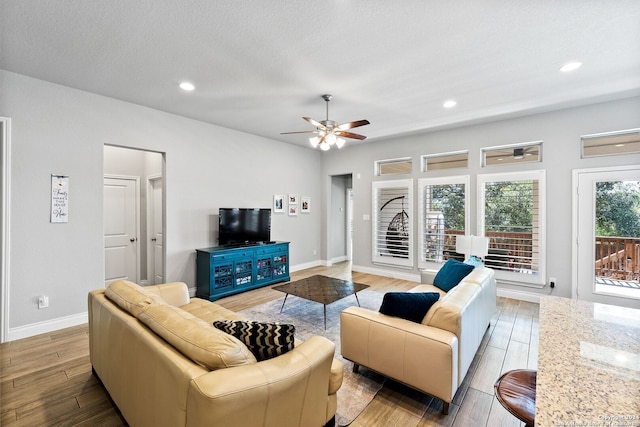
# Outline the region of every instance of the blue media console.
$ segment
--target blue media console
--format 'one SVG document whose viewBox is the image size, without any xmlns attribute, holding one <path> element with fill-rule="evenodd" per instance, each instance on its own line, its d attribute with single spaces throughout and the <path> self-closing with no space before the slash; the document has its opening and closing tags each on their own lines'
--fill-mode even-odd
<svg viewBox="0 0 640 427">
<path fill-rule="evenodd" d="M 289 242 L 269 242 L 244 245 L 234 245 L 197 249 L 197 259 L 196 296 L 211 301 L 227 296 L 279 282 L 290 280 L 289 271 Z"/>
</svg>

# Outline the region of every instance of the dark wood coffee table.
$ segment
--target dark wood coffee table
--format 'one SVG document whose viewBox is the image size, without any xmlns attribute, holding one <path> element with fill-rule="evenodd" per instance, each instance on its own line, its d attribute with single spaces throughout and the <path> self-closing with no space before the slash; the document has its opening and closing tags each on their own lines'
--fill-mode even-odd
<svg viewBox="0 0 640 427">
<path fill-rule="evenodd" d="M 310 277 L 285 284 L 273 287 L 273 289 L 286 293 L 280 312 L 281 312 L 289 294 L 312 301 L 323 304 L 324 312 L 324 326 L 326 330 L 326 306 L 334 302 L 351 295 L 355 296 L 358 307 L 360 304 L 357 296 L 357 292 L 369 287 L 369 285 L 361 284 L 320 275 L 316 275 Z"/>
</svg>

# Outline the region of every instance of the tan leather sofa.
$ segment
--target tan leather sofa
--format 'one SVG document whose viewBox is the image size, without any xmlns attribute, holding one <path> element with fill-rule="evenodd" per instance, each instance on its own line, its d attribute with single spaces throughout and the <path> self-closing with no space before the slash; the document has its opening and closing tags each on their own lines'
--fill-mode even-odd
<svg viewBox="0 0 640 427">
<path fill-rule="evenodd" d="M 496 311 L 496 283 L 493 269 L 478 266 L 447 294 L 431 284 L 420 284 L 409 292 L 437 292 L 441 294 L 439 301 L 432 306 L 420 323 L 386 315 L 360 307 L 349 307 L 341 313 L 341 351 L 344 358 L 354 362 L 354 372 L 361 365 L 442 400 L 444 414 L 448 413 L 449 405 L 468 370 L 492 318 Z M 425 278 L 431 283 L 434 274 Z"/>
<path fill-rule="evenodd" d="M 337 391 L 342 383 L 342 364 L 334 358 L 335 345 L 325 338 L 317 336 L 297 344 L 293 350 L 271 359 L 258 362 L 242 342 L 210 326 L 215 319 L 243 320 L 242 316 L 211 302 L 196 298 L 190 299 L 186 284 L 178 283 L 141 287 L 129 282 L 120 281 L 121 291 L 112 291 L 119 287 L 110 285 L 109 290 L 101 289 L 90 292 L 88 298 L 90 357 L 93 369 L 130 426 L 176 427 L 181 426 L 256 426 L 267 427 L 332 425 L 337 406 Z M 165 340 L 152 330 L 149 325 L 161 333 Z M 209 364 L 217 364 L 218 369 L 207 368 Z"/>
</svg>

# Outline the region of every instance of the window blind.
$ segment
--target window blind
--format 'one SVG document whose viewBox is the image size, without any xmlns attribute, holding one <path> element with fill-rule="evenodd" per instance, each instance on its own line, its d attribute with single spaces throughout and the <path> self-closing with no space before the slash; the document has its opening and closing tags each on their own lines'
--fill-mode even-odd
<svg viewBox="0 0 640 427">
<path fill-rule="evenodd" d="M 374 182 L 373 196 L 374 212 L 373 236 L 374 244 L 374 261 L 392 264 L 412 266 L 412 233 L 411 220 L 412 204 L 410 186 L 411 180 L 402 180 L 398 182 Z"/>
</svg>

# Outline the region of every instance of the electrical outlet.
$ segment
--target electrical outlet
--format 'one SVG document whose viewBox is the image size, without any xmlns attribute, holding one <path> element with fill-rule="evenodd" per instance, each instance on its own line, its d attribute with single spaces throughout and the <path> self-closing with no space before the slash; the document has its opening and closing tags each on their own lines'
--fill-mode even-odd
<svg viewBox="0 0 640 427">
<path fill-rule="evenodd" d="M 557 281 L 555 277 L 550 277 L 549 280 L 549 284 L 551 289 L 555 288 L 556 282 Z"/>
<path fill-rule="evenodd" d="M 41 309 L 49 307 L 49 300 L 48 296 L 43 295 L 38 298 L 38 308 Z"/>
</svg>

